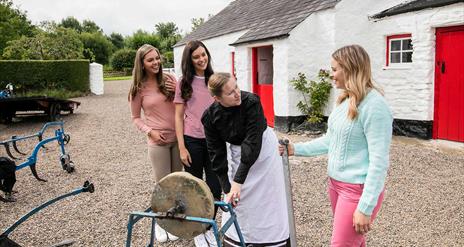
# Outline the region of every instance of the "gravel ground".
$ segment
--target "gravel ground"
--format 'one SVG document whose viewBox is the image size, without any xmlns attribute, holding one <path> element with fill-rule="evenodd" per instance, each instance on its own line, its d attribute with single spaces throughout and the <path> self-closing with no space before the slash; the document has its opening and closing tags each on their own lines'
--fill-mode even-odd
<svg viewBox="0 0 464 247">
<path fill-rule="evenodd" d="M 49 150 L 39 155 L 38 172 L 49 181 L 45 183 L 35 180 L 28 169 L 20 170 L 17 174 L 18 181 L 15 188 L 18 192 L 16 203 L 0 203 L 0 229 L 5 229 L 28 211 L 51 198 L 78 188 L 89 178 L 94 183 L 97 191 L 93 194 L 82 194 L 59 202 L 43 210 L 24 223 L 11 234 L 10 238 L 25 246 L 48 246 L 66 239 L 76 240 L 75 246 L 124 246 L 126 238 L 126 226 L 129 212 L 143 210 L 149 206 L 152 187 L 150 166 L 147 160 L 144 136 L 137 132 L 131 125 L 127 100 L 129 81 L 106 82 L 105 95 L 77 98 L 82 104 L 75 114 L 64 117 L 66 132 L 71 135 L 71 141 L 66 147 L 77 170 L 72 174 L 65 173 L 60 167 L 58 145 L 48 144 Z M 386 198 L 372 231 L 368 236 L 368 246 L 464 246 L 464 146 L 460 144 L 448 145 L 434 141 L 420 141 L 415 139 L 395 137 L 391 152 L 391 167 L 388 175 Z M 331 214 L 327 194 L 326 156 L 312 158 L 291 158 L 294 201 L 299 246 L 329 246 L 331 231 Z M 24 135 L 34 133 L 41 128 L 44 118 L 31 117 L 7 126 L 0 124 L 0 141 L 12 135 Z M 149 220 L 143 220 L 134 229 L 133 246 L 145 246 L 149 236 Z M 191 240 L 180 240 L 160 246 L 194 246 Z M 311 139 L 304 134 L 287 136 L 294 141 Z M 35 141 L 19 145 L 25 150 L 30 150 Z M 0 155 L 5 155 L 4 150 L 0 150 Z"/>
</svg>

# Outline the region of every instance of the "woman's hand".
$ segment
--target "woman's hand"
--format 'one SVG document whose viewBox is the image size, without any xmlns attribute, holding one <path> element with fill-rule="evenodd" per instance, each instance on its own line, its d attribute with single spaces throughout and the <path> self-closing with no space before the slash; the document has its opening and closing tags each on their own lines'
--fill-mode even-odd
<svg viewBox="0 0 464 247">
<path fill-rule="evenodd" d="M 233 207 L 235 207 L 237 206 L 240 199 L 241 184 L 234 182 L 232 182 L 231 188 L 230 192 L 226 195 L 226 198 L 225 202 L 227 203 L 231 203 Z"/>
<path fill-rule="evenodd" d="M 149 135 L 149 139 L 150 137 L 155 143 L 162 144 L 166 144 L 166 139 L 165 137 L 160 131 L 156 130 L 151 130 L 148 135 Z"/>
<path fill-rule="evenodd" d="M 184 147 L 185 148 L 180 148 L 180 156 L 182 163 L 186 166 L 190 167 L 190 165 L 192 162 L 191 157 L 188 150 Z"/>
<path fill-rule="evenodd" d="M 288 146 L 288 156 L 290 156 L 294 155 L 294 145 L 291 143 L 289 143 Z M 282 156 L 285 150 L 285 146 L 280 144 L 279 145 L 279 154 Z"/>
<path fill-rule="evenodd" d="M 355 229 L 355 231 L 359 234 L 365 234 L 369 231 L 371 230 L 371 217 L 362 213 L 356 209 L 353 215 L 353 225 Z"/>
<path fill-rule="evenodd" d="M 165 86 L 167 90 L 167 91 L 174 92 L 176 87 L 176 83 L 168 76 L 165 82 Z"/>
</svg>

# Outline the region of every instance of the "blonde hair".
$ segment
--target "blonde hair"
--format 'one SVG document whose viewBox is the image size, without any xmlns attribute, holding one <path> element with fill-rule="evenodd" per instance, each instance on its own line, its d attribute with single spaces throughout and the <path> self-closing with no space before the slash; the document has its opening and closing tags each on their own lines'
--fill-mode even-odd
<svg viewBox="0 0 464 247">
<path fill-rule="evenodd" d="M 345 75 L 345 88 L 337 100 L 337 104 L 341 104 L 344 100 L 349 99 L 348 114 L 348 118 L 353 121 L 358 115 L 358 106 L 372 88 L 376 90 L 383 95 L 383 91 L 375 84 L 372 78 L 370 59 L 368 54 L 365 49 L 358 45 L 348 45 L 350 46 L 345 46 L 338 49 L 332 54 L 332 58 L 339 64 Z"/>
<path fill-rule="evenodd" d="M 136 95 L 142 88 L 144 82 L 146 78 L 146 74 L 143 65 L 144 57 L 151 51 L 155 50 L 160 57 L 161 55 L 157 48 L 153 46 L 148 44 L 144 44 L 137 50 L 134 62 L 134 65 L 132 73 L 132 84 L 129 92 L 128 99 L 129 100 L 133 99 Z M 174 97 L 174 93 L 166 90 L 165 84 L 167 76 L 163 74 L 162 68 L 162 64 L 160 63 L 159 67 L 159 71 L 155 76 L 157 80 L 158 86 L 161 93 L 167 97 L 167 100 L 172 101 Z"/>
<path fill-rule="evenodd" d="M 209 78 L 208 83 L 208 89 L 211 95 L 214 96 L 220 97 L 221 96 L 223 87 L 230 79 L 232 77 L 230 73 L 222 72 L 218 72 L 220 73 L 215 73 Z"/>
</svg>

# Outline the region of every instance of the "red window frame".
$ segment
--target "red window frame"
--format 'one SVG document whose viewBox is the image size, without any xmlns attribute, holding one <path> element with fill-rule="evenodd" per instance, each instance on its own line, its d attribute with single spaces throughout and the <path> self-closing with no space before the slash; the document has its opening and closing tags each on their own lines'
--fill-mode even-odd
<svg viewBox="0 0 464 247">
<path fill-rule="evenodd" d="M 393 39 L 398 39 L 411 38 L 411 34 L 399 34 L 397 35 L 393 35 L 387 36 L 386 47 L 386 66 L 389 66 L 390 64 L 390 41 Z"/>
<path fill-rule="evenodd" d="M 236 79 L 235 63 L 235 52 L 231 52 L 231 73 Z"/>
</svg>

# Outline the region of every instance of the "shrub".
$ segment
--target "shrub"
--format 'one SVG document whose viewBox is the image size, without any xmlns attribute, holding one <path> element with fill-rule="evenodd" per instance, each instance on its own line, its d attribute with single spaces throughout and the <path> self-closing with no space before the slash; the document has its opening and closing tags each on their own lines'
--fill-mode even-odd
<svg viewBox="0 0 464 247">
<path fill-rule="evenodd" d="M 308 116 L 307 121 L 311 123 L 320 123 L 323 119 L 323 110 L 327 103 L 330 95 L 330 91 L 332 87 L 329 81 L 330 76 L 328 70 L 321 69 L 318 74 L 318 81 L 308 81 L 305 74 L 301 73 L 298 73 L 298 77 L 291 80 L 291 82 L 295 89 L 301 92 L 303 97 L 303 101 L 299 101 L 297 105 L 298 109 L 304 114 Z"/>
<path fill-rule="evenodd" d="M 131 68 L 133 67 L 136 54 L 136 51 L 131 49 L 123 49 L 116 51 L 113 55 L 111 59 L 111 64 L 113 69 L 120 71 L 121 71 L 126 68 Z"/>
<path fill-rule="evenodd" d="M 0 88 L 3 89 L 8 83 L 12 83 L 15 88 L 15 93 L 20 94 L 27 94 L 28 92 L 32 92 L 48 90 L 57 90 L 74 91 L 87 92 L 89 89 L 89 60 L 4 60 L 0 60 Z"/>
</svg>

